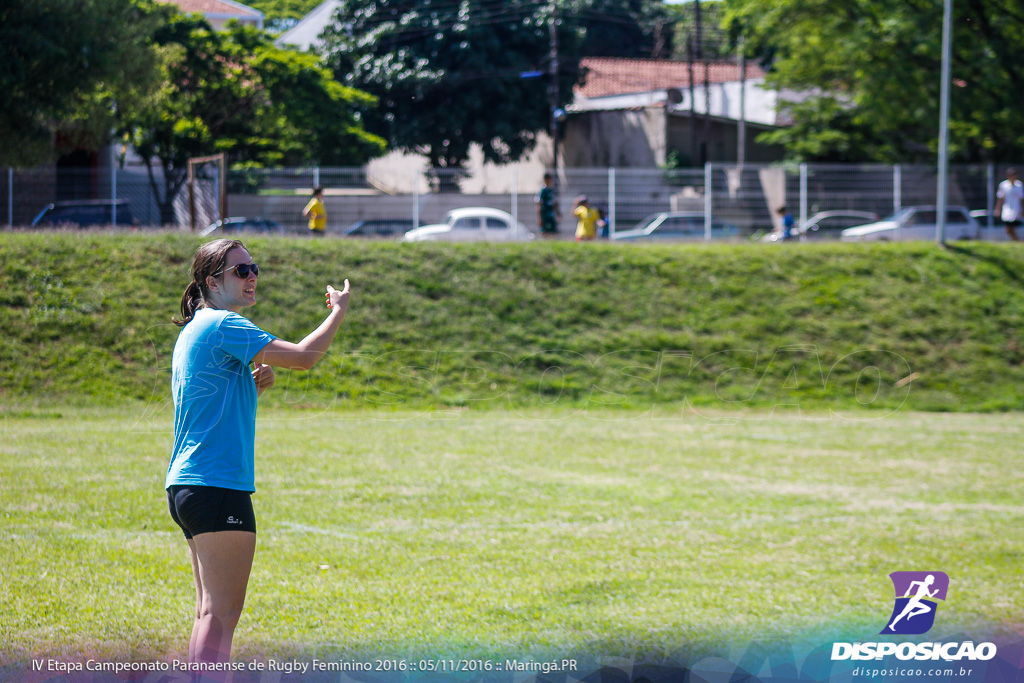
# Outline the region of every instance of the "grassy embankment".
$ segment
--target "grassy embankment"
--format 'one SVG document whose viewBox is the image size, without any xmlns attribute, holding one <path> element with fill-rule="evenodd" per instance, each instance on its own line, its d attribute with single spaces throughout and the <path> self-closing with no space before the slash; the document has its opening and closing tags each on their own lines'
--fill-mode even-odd
<svg viewBox="0 0 1024 683">
<path fill-rule="evenodd" d="M 415 408 L 564 406 L 577 408 L 644 407 L 685 402 L 703 408 L 798 406 L 805 410 L 876 408 L 985 411 L 1023 409 L 1020 327 L 1024 319 L 1024 252 L 1013 245 L 969 244 L 945 251 L 932 244 L 655 246 L 557 243 L 518 245 L 422 245 L 250 238 L 249 249 L 264 269 L 257 305 L 246 315 L 276 335 L 295 340 L 314 328 L 323 314 L 323 285 L 349 277 L 355 291 L 350 313 L 328 360 L 308 374 L 281 371 L 267 405 Z M 177 330 L 172 324 L 198 239 L 183 235 L 7 234 L 0 238 L 0 402 L 8 410 L 38 410 L 48 406 L 161 401 L 168 395 L 169 356 Z"/>
</svg>

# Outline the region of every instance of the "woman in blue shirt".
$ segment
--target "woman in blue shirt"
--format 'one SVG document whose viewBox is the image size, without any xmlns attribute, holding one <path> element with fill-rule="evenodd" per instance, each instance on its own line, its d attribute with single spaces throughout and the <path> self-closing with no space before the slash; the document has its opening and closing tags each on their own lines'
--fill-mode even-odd
<svg viewBox="0 0 1024 683">
<path fill-rule="evenodd" d="M 181 300 L 182 319 L 173 321 L 182 328 L 173 351 L 172 388 L 175 411 L 174 446 L 165 481 L 171 516 L 183 531 L 188 544 L 196 590 L 196 611 L 189 647 L 189 662 L 199 665 L 226 662 L 230 655 L 233 633 L 242 610 L 256 545 L 256 524 L 251 499 L 254 489 L 254 446 L 257 397 L 274 384 L 273 366 L 308 370 L 325 355 L 345 315 L 350 297 L 348 279 L 340 291 L 328 286 L 325 294 L 330 312 L 319 327 L 297 344 L 278 339 L 240 316 L 241 309 L 255 305 L 259 270 L 241 241 L 224 239 L 206 243 L 196 252 L 192 266 L 192 279 Z"/>
</svg>

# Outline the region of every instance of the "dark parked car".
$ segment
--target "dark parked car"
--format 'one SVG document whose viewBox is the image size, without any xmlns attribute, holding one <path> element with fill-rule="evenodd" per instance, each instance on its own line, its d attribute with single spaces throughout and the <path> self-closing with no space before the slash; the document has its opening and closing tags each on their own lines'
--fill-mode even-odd
<svg viewBox="0 0 1024 683">
<path fill-rule="evenodd" d="M 200 236 L 205 236 L 216 233 L 251 232 L 274 234 L 280 234 L 285 232 L 283 225 L 276 221 L 259 217 L 250 218 L 246 217 L 230 217 L 216 222 L 209 225 L 200 232 Z"/>
<path fill-rule="evenodd" d="M 35 227 L 84 227 L 113 225 L 115 221 L 114 211 L 116 206 L 116 225 L 130 226 L 135 224 L 128 200 L 80 200 L 78 201 L 62 201 L 49 204 L 36 216 L 31 225 Z"/>
<path fill-rule="evenodd" d="M 344 231 L 344 235 L 348 237 L 399 237 L 403 235 L 414 227 L 412 219 L 388 219 L 368 219 L 357 221 Z"/>
</svg>

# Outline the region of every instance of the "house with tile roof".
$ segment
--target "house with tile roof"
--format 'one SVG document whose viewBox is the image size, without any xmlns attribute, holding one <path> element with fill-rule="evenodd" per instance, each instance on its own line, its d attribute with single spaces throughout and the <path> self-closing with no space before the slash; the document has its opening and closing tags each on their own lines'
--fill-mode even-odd
<svg viewBox="0 0 1024 683">
<path fill-rule="evenodd" d="M 735 62 L 708 63 L 649 59 L 587 57 L 580 62 L 586 74 L 584 82 L 576 87 L 560 135 L 560 167 L 663 167 L 672 157 L 685 166 L 702 166 L 706 161 L 735 162 L 739 157 L 739 129 L 745 128 L 744 161 L 769 162 L 782 159 L 783 148 L 757 142 L 757 134 L 785 124 L 777 111 L 778 93 L 764 86 L 765 72 L 757 65 L 747 65 L 743 74 Z M 306 50 L 318 50 L 321 32 L 332 20 L 340 0 L 325 0 L 276 41 L 280 45 L 291 45 Z M 528 164 L 530 172 L 552 161 L 551 141 L 545 132 L 539 132 L 537 147 Z M 396 168 L 409 166 L 410 155 L 393 154 Z"/>
<path fill-rule="evenodd" d="M 778 92 L 764 87 L 764 71 L 758 66 L 747 66 L 744 74 L 736 63 L 707 63 L 644 59 L 606 58 L 585 58 L 581 64 L 585 71 L 585 82 L 575 89 L 573 103 L 566 108 L 567 118 L 563 125 L 562 146 L 566 166 L 662 167 L 673 157 L 687 166 L 699 166 L 706 162 L 735 162 L 739 157 L 738 139 L 740 125 L 746 126 L 744 161 L 769 162 L 781 159 L 783 149 L 756 142 L 757 134 L 784 124 L 777 110 Z"/>
<path fill-rule="evenodd" d="M 706 162 L 735 163 L 739 157 L 739 128 L 745 126 L 744 162 L 765 163 L 783 159 L 783 148 L 758 142 L 757 135 L 788 123 L 778 109 L 779 93 L 764 86 L 765 72 L 758 66 L 748 65 L 744 75 L 736 63 L 693 63 L 663 60 L 614 58 L 584 58 L 581 63 L 586 79 L 574 89 L 573 103 L 566 107 L 566 118 L 560 125 L 559 166 L 561 170 L 611 167 L 649 169 L 664 167 L 673 160 L 681 166 L 702 166 Z M 462 185 L 472 191 L 511 186 L 514 178 L 539 178 L 553 161 L 551 138 L 540 131 L 536 148 L 523 160 L 499 168 L 482 162 L 482 154 L 471 153 L 468 167 L 470 180 Z M 424 159 L 395 151 L 384 158 L 369 163 L 377 176 L 398 178 L 410 168 L 426 168 Z"/>
<path fill-rule="evenodd" d="M 201 14 L 215 30 L 223 30 L 226 23 L 233 19 L 244 25 L 250 25 L 256 28 L 262 29 L 264 24 L 264 14 L 260 11 L 233 0 L 160 0 L 168 4 L 176 5 L 184 14 Z"/>
</svg>

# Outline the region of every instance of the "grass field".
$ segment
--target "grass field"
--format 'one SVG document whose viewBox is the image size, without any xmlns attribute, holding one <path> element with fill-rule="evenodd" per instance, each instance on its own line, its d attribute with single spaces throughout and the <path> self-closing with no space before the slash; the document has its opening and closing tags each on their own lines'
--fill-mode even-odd
<svg viewBox="0 0 1024 683">
<path fill-rule="evenodd" d="M 944 250 L 933 244 L 643 245 L 551 243 L 523 244 L 405 244 L 288 238 L 246 240 L 262 270 L 257 305 L 245 313 L 259 326 L 287 340 L 302 338 L 322 319 L 324 285 L 350 278 L 354 294 L 348 316 L 327 360 L 308 374 L 280 373 L 280 389 L 267 397 L 268 404 L 367 408 L 384 405 L 412 408 L 561 406 L 638 408 L 686 401 L 712 409 L 788 404 L 814 410 L 873 408 L 939 411 L 1024 411 L 1024 346 L 1018 333 L 1024 326 L 1024 250 L 1012 244 L 970 244 Z M 72 404 L 86 407 L 166 397 L 178 306 L 198 237 L 177 234 L 4 233 L 0 245 L 0 411 Z"/>
<path fill-rule="evenodd" d="M 1018 460 L 1024 426 L 1014 414 L 858 413 L 857 419 L 747 411 L 702 415 L 676 406 L 648 412 L 525 409 L 521 411 L 344 412 L 276 409 L 260 411 L 257 441 L 259 544 L 247 607 L 236 638 L 236 657 L 343 654 L 507 656 L 512 653 L 675 655 L 712 651 L 731 640 L 877 634 L 892 607 L 891 571 L 935 569 L 950 574 L 950 592 L 929 639 L 952 633 L 1021 634 L 1024 605 L 1024 480 Z M 172 526 L 161 489 L 172 435 L 168 410 L 137 405 L 115 409 L 58 407 L 0 417 L 0 578 L 0 661 L 24 661 L 32 655 L 149 659 L 179 655 L 186 649 L 192 597 L 184 540 Z"/>
<path fill-rule="evenodd" d="M 617 656 L 691 662 L 739 643 L 876 638 L 893 606 L 892 571 L 938 570 L 950 575 L 950 590 L 928 639 L 1024 636 L 1024 476 L 1018 466 L 1024 405 L 1023 252 L 1014 245 L 855 244 L 670 246 L 578 245 L 414 245 L 285 239 L 246 240 L 262 271 L 253 321 L 285 339 L 301 339 L 323 316 L 322 286 L 348 276 L 354 287 L 353 305 L 328 357 L 310 373 L 278 372 L 278 383 L 261 401 L 257 440 L 259 548 L 234 654 L 240 660 L 270 657 L 388 657 Z M 185 543 L 167 515 L 162 485 L 172 439 L 168 359 L 178 329 L 171 325 L 198 238 L 174 234 L 4 234 L 0 242 L 0 679 L 33 657 L 180 658 L 186 650 L 193 596 Z"/>
</svg>

